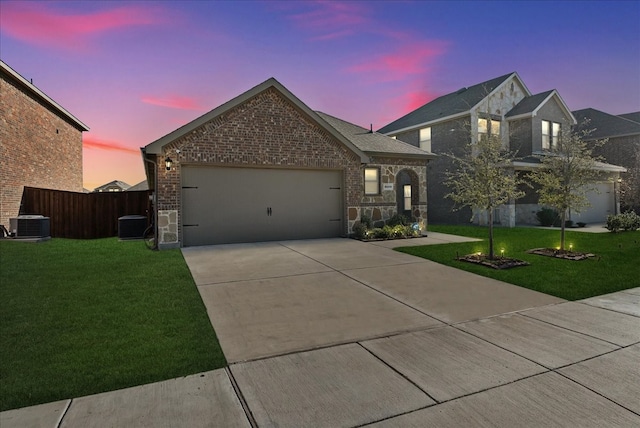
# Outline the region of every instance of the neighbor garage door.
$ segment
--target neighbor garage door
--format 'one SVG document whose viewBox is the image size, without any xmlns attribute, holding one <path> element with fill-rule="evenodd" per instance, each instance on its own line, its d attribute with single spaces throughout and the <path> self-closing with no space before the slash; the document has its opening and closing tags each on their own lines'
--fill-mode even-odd
<svg viewBox="0 0 640 428">
<path fill-rule="evenodd" d="M 340 236 L 343 232 L 342 171 L 208 167 L 184 166 L 182 170 L 182 225 L 184 246 L 330 237 Z"/>
<path fill-rule="evenodd" d="M 574 222 L 594 223 L 604 223 L 608 214 L 615 214 L 615 196 L 613 190 L 613 183 L 601 183 L 595 187 L 599 190 L 596 192 L 591 191 L 586 194 L 590 204 L 590 207 L 583 208 L 581 213 L 572 213 L 572 218 Z"/>
</svg>

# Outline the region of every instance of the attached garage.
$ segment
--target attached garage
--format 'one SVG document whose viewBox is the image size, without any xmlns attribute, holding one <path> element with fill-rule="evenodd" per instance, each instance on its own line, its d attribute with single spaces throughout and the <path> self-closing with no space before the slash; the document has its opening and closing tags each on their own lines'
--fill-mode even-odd
<svg viewBox="0 0 640 428">
<path fill-rule="evenodd" d="M 411 216 L 411 220 L 426 225 L 426 163 L 433 155 L 418 148 L 326 114 L 312 110 L 274 79 L 270 79 L 142 148 L 149 188 L 153 191 L 157 227 L 156 235 L 159 248 L 347 236 L 365 215 L 380 225 L 399 212 L 398 193 L 410 185 L 411 200 L 403 202 L 401 211 Z M 365 193 L 364 182 L 365 172 L 375 177 Z M 400 175 L 408 178 L 401 189 L 396 178 Z"/>
<path fill-rule="evenodd" d="M 314 238 L 336 237 L 344 234 L 343 181 L 341 170 L 317 170 L 257 168 L 182 166 L 182 226 L 184 237 L 184 246 Z"/>
<path fill-rule="evenodd" d="M 613 181 L 610 183 L 602 183 L 595 185 L 597 191 L 591 191 L 587 193 L 587 198 L 591 206 L 583 209 L 579 214 L 575 212 L 571 214 L 571 218 L 574 222 L 595 223 L 602 223 L 606 222 L 607 215 L 611 215 L 616 214 L 616 204 Z"/>
</svg>

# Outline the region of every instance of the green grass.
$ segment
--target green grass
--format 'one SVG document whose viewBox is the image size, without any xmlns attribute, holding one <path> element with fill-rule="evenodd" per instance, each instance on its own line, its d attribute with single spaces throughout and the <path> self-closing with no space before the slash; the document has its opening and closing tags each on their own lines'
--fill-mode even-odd
<svg viewBox="0 0 640 428">
<path fill-rule="evenodd" d="M 578 251 L 597 254 L 595 258 L 579 261 L 573 261 L 525 253 L 528 249 L 559 246 L 560 229 L 517 228 L 494 228 L 494 247 L 496 255 L 500 255 L 500 250 L 505 249 L 505 257 L 511 257 L 531 262 L 530 266 L 499 270 L 455 260 L 457 254 L 462 255 L 479 252 L 488 253 L 488 229 L 484 227 L 460 226 L 430 225 L 430 231 L 480 238 L 483 242 L 477 242 L 398 248 L 399 251 L 425 258 L 440 263 L 569 300 L 576 300 L 640 286 L 640 232 L 608 233 L 591 233 L 567 231 L 566 245 L 572 244 L 574 251 Z"/>
<path fill-rule="evenodd" d="M 35 244 L 0 239 L 0 410 L 4 410 L 117 389 L 192 374 L 225 366 L 226 362 L 195 285 L 180 251 L 176 250 L 157 252 L 149 251 L 141 241 L 119 241 L 115 238 L 94 240 L 77 240 L 57 239 Z"/>
</svg>

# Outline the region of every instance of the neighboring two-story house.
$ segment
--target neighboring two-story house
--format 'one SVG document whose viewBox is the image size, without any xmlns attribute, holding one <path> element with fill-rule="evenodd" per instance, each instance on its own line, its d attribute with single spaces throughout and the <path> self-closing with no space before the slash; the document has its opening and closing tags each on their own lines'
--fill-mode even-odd
<svg viewBox="0 0 640 428">
<path fill-rule="evenodd" d="M 624 209 L 633 208 L 640 211 L 640 112 L 617 115 L 613 115 L 591 108 L 574 111 L 573 113 L 581 126 L 592 131 L 587 141 L 600 140 L 605 140 L 605 143 L 594 148 L 594 153 L 602 157 L 605 162 L 625 167 L 629 171 L 623 174 L 619 184 L 623 191 L 620 202 Z"/>
<path fill-rule="evenodd" d="M 93 191 L 94 193 L 111 192 L 122 192 L 130 189 L 130 185 L 122 181 L 115 180 L 97 187 Z"/>
<path fill-rule="evenodd" d="M 551 148 L 563 129 L 571 128 L 578 122 L 556 90 L 552 90 L 537 94 L 532 94 L 517 73 L 514 72 L 441 96 L 380 129 L 380 132 L 442 156 L 429 163 L 427 175 L 428 220 L 433 223 L 466 223 L 473 222 L 482 224 L 487 221 L 482 213 L 473 213 L 470 208 L 456 209 L 453 202 L 445 196 L 451 191 L 444 183 L 447 171 L 455 168 L 453 160 L 445 154 L 461 157 L 469 143 L 477 141 L 481 134 L 488 133 L 499 136 L 505 148 L 517 154 L 513 167 L 516 173 L 523 173 L 539 166 L 539 160 L 536 156 Z M 525 188 L 525 197 L 501 207 L 494 215 L 495 222 L 511 227 L 517 224 L 536 224 L 536 211 L 541 209 L 535 190 Z M 573 220 L 589 222 L 604 221 L 607 215 L 616 212 L 616 202 L 613 196 L 613 181 L 608 178 L 599 184 L 600 192 L 589 196 L 593 206 L 579 214 L 573 212 Z M 597 167 L 614 176 L 625 169 L 600 163 Z M 611 197 L 597 197 L 603 193 Z"/>
<path fill-rule="evenodd" d="M 0 170 L 0 224 L 9 227 L 9 219 L 19 215 L 24 186 L 81 192 L 83 179 L 82 164 L 82 132 L 90 130 L 87 126 L 34 85 L 2 61 L 0 61 L 0 158 L 3 164 Z"/>
</svg>

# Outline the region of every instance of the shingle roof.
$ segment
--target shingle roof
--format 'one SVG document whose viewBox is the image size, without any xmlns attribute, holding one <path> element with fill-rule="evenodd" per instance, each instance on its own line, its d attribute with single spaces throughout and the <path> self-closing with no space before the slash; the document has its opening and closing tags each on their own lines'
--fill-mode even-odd
<svg viewBox="0 0 640 428">
<path fill-rule="evenodd" d="M 545 92 L 525 97 L 504 116 L 509 117 L 520 115 L 523 114 L 531 113 L 538 108 L 541 104 L 554 90 L 550 90 Z"/>
<path fill-rule="evenodd" d="M 640 123 L 640 111 L 636 112 L 633 112 L 625 114 L 617 115 L 620 117 Z"/>
<path fill-rule="evenodd" d="M 149 186 L 147 181 L 146 179 L 126 189 L 126 191 L 144 191 L 149 190 Z"/>
<path fill-rule="evenodd" d="M 427 159 L 435 157 L 435 155 L 431 153 L 409 144 L 376 132 L 372 132 L 367 129 L 327 114 L 322 112 L 316 111 L 319 116 L 337 131 L 350 141 L 359 149 L 368 154 L 384 154 L 392 156 L 397 155 L 405 157 L 421 157 Z"/>
<path fill-rule="evenodd" d="M 110 187 L 116 186 L 124 190 L 129 189 L 130 185 L 122 181 L 116 180 L 110 182 L 97 187 L 94 190 L 94 192 L 101 190 L 99 189 L 104 189 Z"/>
<path fill-rule="evenodd" d="M 408 128 L 423 123 L 432 121 L 468 111 L 478 103 L 501 84 L 517 73 L 513 72 L 508 74 L 474 85 L 440 97 L 424 105 L 378 130 L 378 132 L 385 134 L 396 130 Z"/>
<path fill-rule="evenodd" d="M 595 139 L 613 137 L 617 137 L 640 134 L 640 123 L 621 117 L 613 115 L 592 108 L 588 108 L 572 112 L 578 123 L 578 129 L 594 129 L 589 137 Z M 584 123 L 585 119 L 589 121 L 586 125 Z"/>
</svg>

